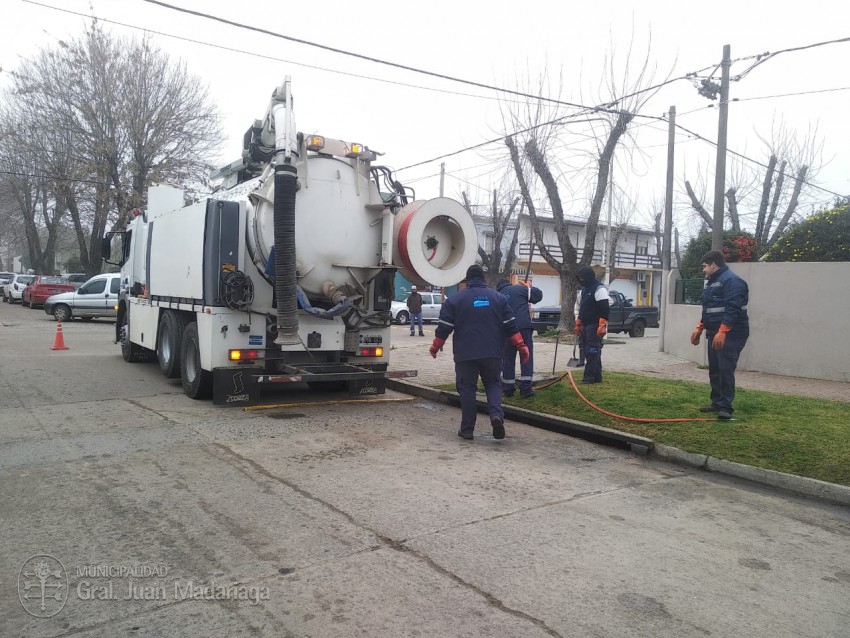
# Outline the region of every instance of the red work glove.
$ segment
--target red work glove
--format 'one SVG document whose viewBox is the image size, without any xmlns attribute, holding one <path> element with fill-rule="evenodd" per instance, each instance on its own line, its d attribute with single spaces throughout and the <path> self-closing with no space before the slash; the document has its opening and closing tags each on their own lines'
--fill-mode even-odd
<svg viewBox="0 0 850 638">
<path fill-rule="evenodd" d="M 693 346 L 697 346 L 700 341 L 701 335 L 704 329 L 704 324 L 700 321 L 697 325 L 691 336 L 690 340 Z"/>
<path fill-rule="evenodd" d="M 523 339 L 521 334 L 517 332 L 509 339 L 510 343 L 515 347 L 520 356 L 521 363 L 527 363 L 530 359 L 530 351 Z"/>
<path fill-rule="evenodd" d="M 434 338 L 431 347 L 428 349 L 432 357 L 435 358 L 437 357 L 437 353 L 442 350 L 445 343 L 446 339 L 438 338 Z"/>
<path fill-rule="evenodd" d="M 722 324 L 721 325 L 712 342 L 712 346 L 715 350 L 719 350 L 723 348 L 725 344 L 726 335 L 731 329 L 729 326 Z"/>
<path fill-rule="evenodd" d="M 576 319 L 574 330 L 575 335 L 581 335 L 582 323 L 580 319 Z"/>
<path fill-rule="evenodd" d="M 604 318 L 600 318 L 598 321 L 597 333 L 596 331 L 597 336 L 601 338 L 605 336 L 607 332 L 607 328 L 608 320 Z"/>
</svg>

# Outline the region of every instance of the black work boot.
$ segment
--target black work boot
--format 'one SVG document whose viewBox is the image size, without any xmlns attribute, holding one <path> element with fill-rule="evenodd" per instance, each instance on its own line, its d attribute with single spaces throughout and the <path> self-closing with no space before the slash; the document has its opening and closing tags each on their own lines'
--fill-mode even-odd
<svg viewBox="0 0 850 638">
<path fill-rule="evenodd" d="M 505 430 L 503 422 L 503 418 L 495 417 L 491 419 L 491 423 L 493 430 L 493 435 L 494 439 L 505 439 Z"/>
<path fill-rule="evenodd" d="M 719 408 L 713 405 L 707 405 L 699 408 L 699 411 L 703 413 L 708 413 L 719 412 Z"/>
<path fill-rule="evenodd" d="M 718 412 L 717 418 L 720 420 L 730 420 L 732 419 L 732 415 L 729 411 L 724 409 L 720 409 Z"/>
<path fill-rule="evenodd" d="M 463 432 L 463 431 L 459 429 L 457 433 L 459 437 L 460 437 L 466 440 L 473 440 L 474 436 L 472 432 Z"/>
</svg>

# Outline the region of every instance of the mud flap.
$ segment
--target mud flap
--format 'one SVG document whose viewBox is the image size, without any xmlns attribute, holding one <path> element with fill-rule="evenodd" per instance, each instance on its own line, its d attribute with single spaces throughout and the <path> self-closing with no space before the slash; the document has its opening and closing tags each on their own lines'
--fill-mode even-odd
<svg viewBox="0 0 850 638">
<path fill-rule="evenodd" d="M 257 381 L 257 376 L 263 373 L 260 367 L 227 367 L 213 369 L 213 401 L 214 405 L 238 406 L 247 405 L 257 401 L 260 395 L 260 387 Z"/>
<path fill-rule="evenodd" d="M 364 396 L 385 394 L 386 390 L 386 378 L 368 378 L 366 379 L 353 379 L 348 382 L 349 392 L 349 396 Z"/>
</svg>

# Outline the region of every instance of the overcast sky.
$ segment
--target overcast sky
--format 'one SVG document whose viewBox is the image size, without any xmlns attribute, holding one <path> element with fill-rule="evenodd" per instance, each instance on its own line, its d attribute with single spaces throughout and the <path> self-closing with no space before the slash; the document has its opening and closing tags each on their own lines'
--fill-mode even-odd
<svg viewBox="0 0 850 638">
<path fill-rule="evenodd" d="M 609 96 L 600 89 L 604 60 L 613 53 L 616 73 L 623 75 L 630 48 L 633 74 L 648 52 L 657 82 L 718 64 L 725 44 L 731 44 L 732 60 L 850 36 L 850 4 L 834 0 L 809 2 L 718 0 L 708 3 L 609 0 L 603 3 L 434 0 L 423 3 L 392 1 L 225 2 L 217 0 L 172 0 L 171 4 L 305 40 L 420 69 L 489 85 L 516 89 L 518 78 L 537 77 L 547 68 L 551 84 L 546 95 L 581 104 L 599 104 Z M 176 11 L 139 0 L 3 0 L 3 18 L 0 24 L 0 67 L 17 68 L 38 48 L 81 34 L 85 18 L 48 7 L 97 16 L 114 35 L 140 35 L 147 28 L 161 49 L 180 59 L 209 85 L 211 95 L 223 117 L 226 136 L 220 157 L 208 159 L 222 165 L 240 157 L 242 133 L 265 112 L 270 93 L 286 74 L 292 76 L 297 130 L 359 142 L 386 154 L 380 161 L 397 170 L 498 137 L 504 131 L 496 92 L 318 49 Z M 767 152 L 757 136 L 770 137 L 772 123 L 781 121 L 802 138 L 816 128 L 825 164 L 814 181 L 825 190 L 850 194 L 850 64 L 850 41 L 780 54 L 732 84 L 729 126 L 729 148 L 766 163 Z M 636 120 L 633 135 L 638 151 L 616 156 L 616 189 L 635 203 L 634 223 L 649 225 L 652 200 L 663 200 L 667 133 L 664 121 Z M 503 144 L 398 171 L 398 179 L 415 187 L 419 199 L 438 195 L 440 162 L 446 163 L 445 195 L 457 197 L 465 189 L 474 200 L 486 202 L 488 191 L 499 182 Z M 717 138 L 717 111 L 686 79 L 662 87 L 641 112 L 659 117 L 675 104 L 682 125 L 713 141 Z M 681 184 L 685 178 L 706 183 L 710 210 L 715 148 L 680 131 L 677 137 L 675 211 L 681 229 L 687 233 L 688 202 Z M 573 185 L 566 212 L 576 216 L 586 215 L 588 200 L 582 187 Z M 834 198 L 828 191 L 809 189 L 803 200 L 805 211 Z M 754 59 L 734 62 L 732 76 L 747 70 Z M 230 51 L 190 42 L 186 39 L 228 47 Z"/>
</svg>

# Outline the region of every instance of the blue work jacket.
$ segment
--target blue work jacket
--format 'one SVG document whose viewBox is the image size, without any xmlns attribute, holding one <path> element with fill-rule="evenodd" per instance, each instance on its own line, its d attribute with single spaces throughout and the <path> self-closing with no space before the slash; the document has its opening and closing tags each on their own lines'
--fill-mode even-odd
<svg viewBox="0 0 850 638">
<path fill-rule="evenodd" d="M 707 330 L 716 331 L 722 323 L 729 326 L 733 333 L 740 331 L 748 333 L 749 326 L 747 309 L 748 301 L 748 284 L 727 267 L 723 267 L 708 278 L 702 297 L 702 322 Z"/>
<path fill-rule="evenodd" d="M 517 330 L 531 329 L 533 327 L 528 305 L 538 303 L 542 298 L 542 291 L 535 287 L 527 287 L 521 284 L 504 284 L 498 287 L 498 292 L 502 294 L 507 298 L 509 306 L 515 318 Z"/>
<path fill-rule="evenodd" d="M 517 333 L 516 321 L 505 296 L 487 286 L 483 279 L 470 279 L 467 288 L 447 298 L 441 309 L 438 326 L 435 331 L 436 337 L 446 339 L 453 331 L 453 355 L 456 362 L 477 359 L 502 357 L 504 339 L 508 338 Z"/>
</svg>

